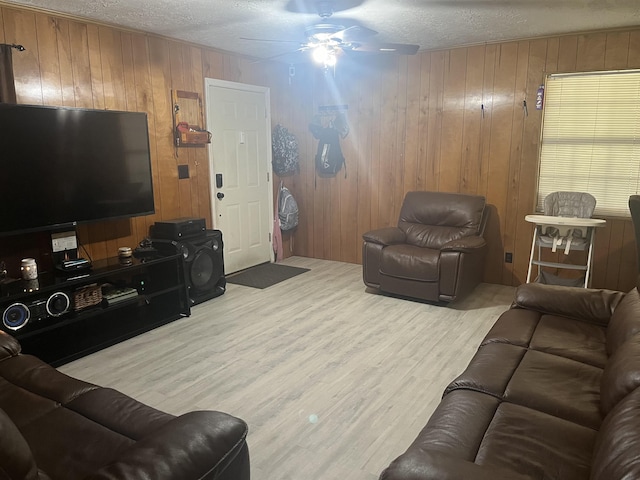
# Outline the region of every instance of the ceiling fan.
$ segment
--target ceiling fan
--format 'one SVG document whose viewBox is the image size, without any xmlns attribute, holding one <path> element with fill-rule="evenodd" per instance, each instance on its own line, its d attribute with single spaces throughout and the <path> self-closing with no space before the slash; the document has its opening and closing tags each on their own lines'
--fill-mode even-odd
<svg viewBox="0 0 640 480">
<path fill-rule="evenodd" d="M 322 20 L 320 22 L 306 27 L 304 31 L 306 38 L 306 42 L 294 42 L 286 40 L 272 40 L 243 38 L 247 40 L 270 41 L 289 43 L 298 43 L 299 47 L 294 52 L 311 51 L 314 60 L 327 68 L 334 66 L 338 55 L 343 52 L 388 53 L 406 55 L 413 55 L 417 53 L 419 45 L 371 42 L 367 40 L 379 32 L 360 25 L 346 26 L 329 21 L 334 12 L 334 2 L 330 0 L 317 0 L 313 2 L 306 2 L 310 9 L 312 7 Z M 267 58 L 272 59 L 293 53 L 287 52 Z M 308 12 L 308 10 L 294 10 L 300 12 Z"/>
</svg>

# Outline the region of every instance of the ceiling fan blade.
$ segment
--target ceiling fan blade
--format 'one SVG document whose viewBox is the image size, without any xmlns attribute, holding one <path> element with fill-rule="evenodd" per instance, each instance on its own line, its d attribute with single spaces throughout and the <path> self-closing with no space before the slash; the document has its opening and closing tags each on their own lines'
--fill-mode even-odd
<svg viewBox="0 0 640 480">
<path fill-rule="evenodd" d="M 275 55 L 268 57 L 255 60 L 251 62 L 252 64 L 259 63 L 276 59 L 284 56 L 291 55 L 308 50 L 310 47 L 306 45 L 302 45 L 300 48 Z"/>
<path fill-rule="evenodd" d="M 378 32 L 372 29 L 359 25 L 354 25 L 339 31 L 332 35 L 332 38 L 347 42 L 372 36 L 378 34 Z"/>
<path fill-rule="evenodd" d="M 298 41 L 285 40 L 269 39 L 257 38 L 239 37 L 239 39 L 244 40 L 257 41 L 264 42 L 285 43 L 292 43 L 300 45 L 302 45 L 302 42 Z"/>
<path fill-rule="evenodd" d="M 388 43 L 381 43 L 365 44 L 353 43 L 349 49 L 349 50 L 357 52 L 385 53 L 389 53 L 405 55 L 412 55 L 416 54 L 420 47 L 419 45 Z"/>
</svg>

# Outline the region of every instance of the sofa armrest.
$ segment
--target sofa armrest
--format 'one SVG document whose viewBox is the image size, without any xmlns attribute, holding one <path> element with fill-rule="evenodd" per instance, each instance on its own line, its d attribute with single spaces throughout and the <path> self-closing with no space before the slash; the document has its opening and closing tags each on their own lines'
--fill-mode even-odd
<svg viewBox="0 0 640 480">
<path fill-rule="evenodd" d="M 465 253 L 472 253 L 481 249 L 486 246 L 486 242 L 483 237 L 477 236 L 468 236 L 448 242 L 441 247 L 440 251 L 455 251 Z"/>
<path fill-rule="evenodd" d="M 396 227 L 387 227 L 385 228 L 379 229 L 367 232 L 363 234 L 363 238 L 366 242 L 370 242 L 385 245 L 401 244 L 406 242 L 406 235 L 402 230 Z"/>
<path fill-rule="evenodd" d="M 454 457 L 440 452 L 418 449 L 414 450 L 410 449 L 392 463 L 380 476 L 380 480 L 488 480 L 531 480 L 530 476 L 521 475 L 514 471 L 496 467 L 476 464 L 458 457 Z"/>
<path fill-rule="evenodd" d="M 573 318 L 606 326 L 616 307 L 624 297 L 626 293 L 608 290 L 585 289 L 581 288 L 530 283 L 521 285 L 517 288 L 512 308 L 520 308 L 538 311 L 543 313 Z"/>
<path fill-rule="evenodd" d="M 89 476 L 86 480 L 118 480 L 126 478 L 164 480 L 192 480 L 210 478 L 225 478 L 223 471 L 240 455 L 247 455 L 246 444 L 247 426 L 243 421 L 224 413 L 212 411 L 198 411 L 185 414 L 172 420 L 144 439 L 136 443 L 117 460 Z"/>
<path fill-rule="evenodd" d="M 19 354 L 21 350 L 21 347 L 18 341 L 12 336 L 0 330 L 0 360 L 1 360 L 15 356 Z"/>
</svg>

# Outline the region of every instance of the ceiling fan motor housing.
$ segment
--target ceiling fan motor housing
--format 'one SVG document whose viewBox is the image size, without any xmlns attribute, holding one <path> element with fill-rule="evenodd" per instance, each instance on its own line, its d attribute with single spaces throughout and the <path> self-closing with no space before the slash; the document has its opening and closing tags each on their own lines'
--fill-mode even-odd
<svg viewBox="0 0 640 480">
<path fill-rule="evenodd" d="M 308 38 L 323 41 L 321 40 L 326 39 L 338 32 L 344 30 L 344 27 L 341 25 L 326 23 L 320 23 L 318 24 L 312 25 L 305 28 L 305 33 Z"/>
<path fill-rule="evenodd" d="M 329 18 L 333 13 L 333 2 L 329 1 L 324 1 L 320 0 L 322 1 L 317 1 L 316 5 L 318 14 L 322 19 Z"/>
</svg>

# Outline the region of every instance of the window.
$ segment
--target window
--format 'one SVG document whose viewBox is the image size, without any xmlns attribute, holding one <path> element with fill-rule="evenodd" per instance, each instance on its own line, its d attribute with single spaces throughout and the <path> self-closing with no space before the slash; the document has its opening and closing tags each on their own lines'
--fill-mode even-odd
<svg viewBox="0 0 640 480">
<path fill-rule="evenodd" d="M 537 209 L 541 211 L 544 198 L 550 193 L 556 191 L 575 191 L 591 193 L 597 200 L 595 216 L 629 216 L 628 196 L 639 193 L 640 181 L 640 70 L 629 71 L 599 72 L 553 75 L 548 76 L 545 91 L 545 100 L 538 188 Z"/>
</svg>

